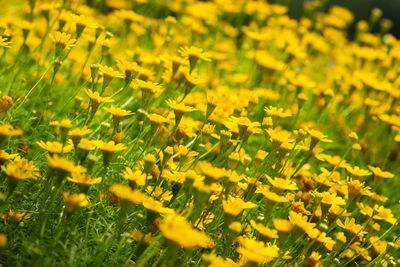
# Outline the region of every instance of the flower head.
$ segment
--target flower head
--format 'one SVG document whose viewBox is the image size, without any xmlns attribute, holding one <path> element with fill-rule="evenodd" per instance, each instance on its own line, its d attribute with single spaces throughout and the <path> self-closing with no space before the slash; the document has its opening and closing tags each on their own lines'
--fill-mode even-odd
<svg viewBox="0 0 400 267">
<path fill-rule="evenodd" d="M 69 213 L 73 212 L 76 208 L 81 207 L 86 207 L 90 205 L 88 198 L 84 193 L 75 194 L 71 194 L 70 191 L 68 191 L 63 193 L 63 197 L 65 202 L 65 210 Z"/>
<path fill-rule="evenodd" d="M 39 146 L 47 151 L 52 154 L 56 154 L 67 153 L 71 151 L 73 149 L 73 145 L 71 143 L 64 146 L 63 144 L 56 141 L 53 142 L 49 141 L 46 142 L 42 141 L 38 141 L 37 143 Z M 71 141 L 70 139 L 69 141 Z"/>
<path fill-rule="evenodd" d="M 71 35 L 63 32 L 56 31 L 56 32 L 50 35 L 51 38 L 56 45 L 56 56 L 59 56 L 61 52 L 65 49 L 69 49 L 76 45 L 75 44 L 76 40 L 71 38 Z"/>
<path fill-rule="evenodd" d="M 9 124 L 3 124 L 1 125 L 0 126 L 0 139 L 4 139 L 5 137 L 12 136 L 18 136 L 23 134 L 22 130 L 18 129 L 13 129 L 13 127 Z"/>
<path fill-rule="evenodd" d="M 18 156 L 13 159 L 15 160 L 10 161 L 6 166 L 2 165 L 1 170 L 6 173 L 9 178 L 16 182 L 27 179 L 36 179 L 35 175 L 38 173 L 39 169 L 36 168 L 33 161 L 29 161 L 25 159 Z"/>
<path fill-rule="evenodd" d="M 59 156 L 56 154 L 52 155 L 46 155 L 46 157 L 48 161 L 49 167 L 55 171 L 60 175 L 60 179 L 65 177 L 70 173 L 74 173 L 72 172 L 76 171 L 77 166 L 74 163 L 74 162 Z"/>
<path fill-rule="evenodd" d="M 135 204 L 140 204 L 148 198 L 150 198 L 145 194 L 138 190 L 132 190 L 128 185 L 118 184 L 113 184 L 110 189 L 111 194 L 112 193 L 120 199 L 128 203 Z"/>
<path fill-rule="evenodd" d="M 348 172 L 350 172 L 355 179 L 359 179 L 365 176 L 368 176 L 372 174 L 370 171 L 362 169 L 357 166 L 351 167 L 352 166 L 347 166 L 346 168 Z"/>
<path fill-rule="evenodd" d="M 285 190 L 295 190 L 297 189 L 297 185 L 292 181 L 287 179 L 280 178 L 276 178 L 272 179 L 271 177 L 267 176 L 267 180 L 271 183 L 274 189 L 279 193 L 284 191 Z"/>
<path fill-rule="evenodd" d="M 179 54 L 180 52 L 181 56 L 188 58 L 190 63 L 191 70 L 193 70 L 195 67 L 199 59 L 201 59 L 205 61 L 211 61 L 211 60 L 208 54 L 204 52 L 202 48 L 191 46 L 190 47 L 184 46 L 179 49 Z"/>
<path fill-rule="evenodd" d="M 4 38 L 0 37 L 0 47 L 8 47 L 6 48 L 10 47 L 11 42 L 7 41 L 7 38 Z"/>
<path fill-rule="evenodd" d="M 269 239 L 277 239 L 279 238 L 278 233 L 278 231 L 274 229 L 271 229 L 267 227 L 260 223 L 257 223 L 253 220 L 251 220 L 250 223 L 251 226 L 256 230 L 263 236 Z"/>
<path fill-rule="evenodd" d="M 240 245 L 237 249 L 237 252 L 243 257 L 246 262 L 251 262 L 257 264 L 261 264 L 265 263 L 270 262 L 279 257 L 279 249 L 277 246 L 273 246 L 268 244 L 266 245 L 264 242 L 240 236 L 237 239 Z"/>
<path fill-rule="evenodd" d="M 229 197 L 229 199 L 227 200 L 223 200 L 222 205 L 225 213 L 234 217 L 238 216 L 244 209 L 249 209 L 257 207 L 257 205 L 251 202 L 246 202 L 241 199 L 242 198 Z"/>
<path fill-rule="evenodd" d="M 100 141 L 96 141 L 95 144 L 98 148 L 104 152 L 110 152 L 112 153 L 124 150 L 127 148 L 124 144 L 120 143 L 117 144 L 113 141 L 106 142 L 99 140 Z"/>
<path fill-rule="evenodd" d="M 114 78 L 124 78 L 124 75 L 115 70 L 111 67 L 107 66 L 99 65 L 99 69 L 103 74 L 103 79 L 102 92 L 107 87 Z"/>
<path fill-rule="evenodd" d="M 112 114 L 114 118 L 115 117 L 122 118 L 122 117 L 134 114 L 130 111 L 118 108 L 118 107 L 111 106 L 110 108 L 104 107 L 104 111 L 105 110 Z"/>
<path fill-rule="evenodd" d="M 213 240 L 205 233 L 193 228 L 189 222 L 183 217 L 179 215 L 174 213 L 169 215 L 165 217 L 159 228 L 164 237 L 178 246 L 183 248 L 192 249 L 197 247 L 206 248 L 213 248 L 214 244 Z"/>
<path fill-rule="evenodd" d="M 311 142 L 310 147 L 313 148 L 313 144 L 317 144 L 319 142 L 328 142 L 328 143 L 332 142 L 331 140 L 327 139 L 325 135 L 321 132 L 317 130 L 311 129 L 306 128 L 305 130 L 311 137 Z"/>
<path fill-rule="evenodd" d="M 130 167 L 126 167 L 126 169 L 121 172 L 121 174 L 125 180 L 126 178 L 131 184 L 131 182 L 134 183 L 135 186 L 141 186 L 145 185 L 147 176 L 145 174 L 138 170 L 137 171 L 133 171 Z"/>
<path fill-rule="evenodd" d="M 174 100 L 167 100 L 166 102 L 168 106 L 172 108 L 174 111 L 175 116 L 175 120 L 176 126 L 180 122 L 182 117 L 185 112 L 190 112 L 195 110 L 194 108 L 187 106 L 182 102 L 179 103 Z"/>
<path fill-rule="evenodd" d="M 22 220 L 25 220 L 30 218 L 30 214 L 29 214 L 25 212 L 21 212 L 15 211 L 10 209 L 8 213 L 9 214 L 4 214 L 0 217 L 5 220 L 9 223 L 12 222 L 12 223 L 16 223 L 23 224 Z"/>
<path fill-rule="evenodd" d="M 72 172 L 72 177 L 68 177 L 67 180 L 71 181 L 70 182 L 86 186 L 88 186 L 99 183 L 103 180 L 102 179 L 101 177 L 95 178 L 91 178 L 90 174 L 78 172 L 74 171 L 76 172 Z"/>
<path fill-rule="evenodd" d="M 368 165 L 368 167 L 373 173 L 376 178 L 381 179 L 389 179 L 394 178 L 394 174 L 386 171 L 381 170 L 379 167 L 374 167 L 370 165 Z"/>
<path fill-rule="evenodd" d="M 110 97 L 101 97 L 99 93 L 97 92 L 93 92 L 93 91 L 89 89 L 85 89 L 86 94 L 88 95 L 92 102 L 98 105 L 102 103 L 111 103 L 115 101 Z"/>
</svg>

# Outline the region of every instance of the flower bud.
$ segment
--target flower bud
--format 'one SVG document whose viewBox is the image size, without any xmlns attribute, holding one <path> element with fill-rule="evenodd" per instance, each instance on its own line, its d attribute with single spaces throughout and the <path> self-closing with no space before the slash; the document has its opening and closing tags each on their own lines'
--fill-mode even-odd
<svg viewBox="0 0 400 267">
<path fill-rule="evenodd" d="M 144 159 L 144 172 L 147 173 L 147 174 L 151 172 L 156 162 L 156 157 L 152 154 L 147 154 Z"/>
</svg>

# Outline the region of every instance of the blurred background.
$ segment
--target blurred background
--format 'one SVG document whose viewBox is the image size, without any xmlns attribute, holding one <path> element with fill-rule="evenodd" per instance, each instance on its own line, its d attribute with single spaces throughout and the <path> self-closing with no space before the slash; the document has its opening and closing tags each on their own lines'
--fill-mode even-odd
<svg viewBox="0 0 400 267">
<path fill-rule="evenodd" d="M 356 23 L 362 20 L 369 22 L 372 10 L 380 10 L 382 14 L 372 30 L 372 32 L 380 32 L 381 21 L 390 20 L 392 24 L 390 32 L 398 38 L 400 38 L 400 0 L 261 0 L 273 3 L 289 6 L 289 16 L 298 20 L 302 16 L 313 17 L 320 12 L 327 12 L 331 6 L 336 5 L 348 8 L 354 15 L 354 20 L 349 29 L 349 38 L 352 39 Z M 164 17 L 175 14 L 161 5 L 164 1 L 151 1 L 144 1 L 143 3 L 147 2 L 144 8 L 138 8 L 134 11 L 149 16 L 153 16 L 154 15 L 152 11 L 157 10 L 156 16 L 160 17 Z M 96 7 L 104 13 L 112 12 L 112 6 L 120 1 L 114 0 L 86 0 L 86 4 L 93 7 Z M 105 3 L 114 3 L 111 5 L 106 5 Z M 210 1 L 208 0 L 198 0 L 201 1 Z"/>
<path fill-rule="evenodd" d="M 355 24 L 356 23 L 361 20 L 369 21 L 372 9 L 377 8 L 382 11 L 382 18 L 392 20 L 393 26 L 390 31 L 390 32 L 397 37 L 400 37 L 400 0 L 276 0 L 272 2 L 288 5 L 290 10 L 290 16 L 293 18 L 298 18 L 305 12 L 304 5 L 321 3 L 325 10 L 328 10 L 330 6 L 335 5 L 342 6 L 347 8 L 353 12 L 355 19 L 353 24 L 350 29 L 350 32 L 354 32 Z M 379 24 L 378 23 L 373 31 L 379 32 Z"/>
<path fill-rule="evenodd" d="M 355 17 L 355 21 L 364 20 L 368 20 L 370 16 L 372 8 L 377 8 L 381 9 L 383 14 L 382 18 L 390 19 L 393 23 L 393 27 L 391 32 L 399 38 L 400 32 L 400 0 L 332 0 L 328 2 L 331 5 L 338 5 L 346 7 L 354 13 Z"/>
</svg>

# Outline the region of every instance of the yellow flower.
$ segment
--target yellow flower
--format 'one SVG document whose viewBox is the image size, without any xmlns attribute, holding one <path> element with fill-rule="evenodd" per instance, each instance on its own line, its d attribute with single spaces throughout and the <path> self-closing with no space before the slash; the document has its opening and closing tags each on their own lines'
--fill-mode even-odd
<svg viewBox="0 0 400 267">
<path fill-rule="evenodd" d="M 283 110 L 282 108 L 278 108 L 271 106 L 269 107 L 265 107 L 264 109 L 267 114 L 271 117 L 274 118 L 284 118 L 292 116 L 290 115 L 292 114 L 288 112 Z"/>
<path fill-rule="evenodd" d="M 224 177 L 228 174 L 226 170 L 221 168 L 214 167 L 210 162 L 205 161 L 202 161 L 198 162 L 195 169 L 196 171 L 197 172 L 205 176 L 206 176 L 206 183 L 211 183 L 212 181 L 216 181 Z"/>
<path fill-rule="evenodd" d="M 134 114 L 130 111 L 118 108 L 118 107 L 111 106 L 110 108 L 104 107 L 104 111 L 105 110 L 111 113 L 113 117 L 121 119 L 122 117 Z"/>
<path fill-rule="evenodd" d="M 175 118 L 175 122 L 177 126 L 181 120 L 184 113 L 194 111 L 195 109 L 189 106 L 187 106 L 182 102 L 179 103 L 174 100 L 170 100 L 170 99 L 166 101 L 167 105 L 174 110 Z"/>
<path fill-rule="evenodd" d="M 116 144 L 115 143 L 114 141 L 105 142 L 100 140 L 96 141 L 93 141 L 97 147 L 98 148 L 104 152 L 114 153 L 115 152 L 121 151 L 127 149 L 127 148 L 124 144 L 120 143 Z"/>
<path fill-rule="evenodd" d="M 211 61 L 210 57 L 207 53 L 203 52 L 203 49 L 201 48 L 196 47 L 192 46 L 188 47 L 189 46 L 183 46 L 185 47 L 180 47 L 178 51 L 179 51 L 180 55 L 189 59 L 191 70 L 193 70 L 194 69 L 196 65 L 198 60 L 201 59 L 205 61 Z"/>
<path fill-rule="evenodd" d="M 89 89 L 85 89 L 86 94 L 88 95 L 92 102 L 98 105 L 102 103 L 111 103 L 115 101 L 110 97 L 101 97 L 99 93 L 97 92 L 93 92 L 93 91 Z"/>
<path fill-rule="evenodd" d="M 382 206 L 377 207 L 377 205 L 374 207 L 377 211 L 377 213 L 373 218 L 377 220 L 383 220 L 391 224 L 395 224 L 397 220 L 392 213 L 391 209 L 386 208 Z"/>
<path fill-rule="evenodd" d="M 319 160 L 323 160 L 329 163 L 332 167 L 336 167 L 337 166 L 341 168 L 345 168 L 349 165 L 345 162 L 347 161 L 343 159 L 339 156 L 333 156 L 326 154 L 318 154 L 317 157 Z"/>
<path fill-rule="evenodd" d="M 174 213 L 169 215 L 165 217 L 159 228 L 164 237 L 178 246 L 183 248 L 192 249 L 197 247 L 206 248 L 210 248 L 214 247 L 214 243 L 212 239 L 205 233 L 193 228 L 189 222 L 183 217 L 179 215 Z"/>
<path fill-rule="evenodd" d="M 92 130 L 87 128 L 86 124 L 85 126 L 82 127 L 84 128 L 77 128 L 69 131 L 68 134 L 69 136 L 74 137 L 81 137 L 88 134 L 92 133 Z"/>
<path fill-rule="evenodd" d="M 272 221 L 275 228 L 276 230 L 277 228 L 278 232 L 286 233 L 291 232 L 294 226 L 290 221 L 285 219 L 273 218 Z"/>
<path fill-rule="evenodd" d="M 94 142 L 85 138 L 82 138 L 79 143 L 79 147 L 88 151 L 96 149 L 96 145 L 93 143 Z"/>
<path fill-rule="evenodd" d="M 190 60 L 190 57 L 201 59 L 207 61 L 211 61 L 209 58 L 207 53 L 203 52 L 203 49 L 201 48 L 196 47 L 192 46 L 188 47 L 189 46 L 185 46 L 180 48 L 179 49 L 179 53 L 184 57 L 188 57 Z"/>
<path fill-rule="evenodd" d="M 319 142 L 329 142 L 327 143 L 333 142 L 330 140 L 325 138 L 327 137 L 321 132 L 317 130 L 311 129 L 306 128 L 305 131 L 308 132 L 311 137 L 311 146 L 309 147 L 313 147 L 313 144 L 317 144 Z"/>
<path fill-rule="evenodd" d="M 173 214 L 174 212 L 174 210 L 170 208 L 164 207 L 163 206 L 162 202 L 153 199 L 153 198 L 150 197 L 144 200 L 143 200 L 142 204 L 147 210 L 156 214 L 163 214 L 161 215 Z"/>
<path fill-rule="evenodd" d="M 346 218 L 343 224 L 342 221 L 338 219 L 336 220 L 336 224 L 343 229 L 344 229 L 345 233 L 351 236 L 357 235 L 358 236 L 362 236 L 368 232 L 364 231 L 364 227 L 361 225 L 355 223 L 355 219 L 354 218 L 348 219 L 350 218 Z"/>
<path fill-rule="evenodd" d="M 286 66 L 285 63 L 282 62 L 278 60 L 272 56 L 266 51 L 262 50 L 257 50 L 259 51 L 256 51 L 255 59 L 258 65 L 269 70 L 274 71 L 282 71 L 284 70 Z"/>
<path fill-rule="evenodd" d="M 172 100 L 170 99 L 166 101 L 167 105 L 175 111 L 179 112 L 180 113 L 190 112 L 195 110 L 195 109 L 189 106 L 187 106 L 182 102 L 178 103 L 176 100 Z"/>
<path fill-rule="evenodd" d="M 8 160 L 15 158 L 15 157 L 19 155 L 17 154 L 9 154 L 4 150 L 0 150 L 0 163 L 2 164 Z"/>
<path fill-rule="evenodd" d="M 227 227 L 232 231 L 235 232 L 238 234 L 242 232 L 243 228 L 242 224 L 240 222 L 236 221 L 232 223 Z"/>
<path fill-rule="evenodd" d="M 147 233 L 143 238 L 143 233 L 136 229 L 130 234 L 130 237 L 134 239 L 137 243 L 138 242 L 142 241 L 149 245 L 154 243 L 158 244 L 159 242 L 153 237 L 151 232 Z"/>
<path fill-rule="evenodd" d="M 316 224 L 308 222 L 308 218 L 307 217 L 293 211 L 290 211 L 289 214 L 289 219 L 292 224 L 297 228 L 301 230 L 305 233 L 307 233 L 313 230 Z"/>
<path fill-rule="evenodd" d="M 243 258 L 245 262 L 251 262 L 257 264 L 261 264 L 270 262 L 279 257 L 279 249 L 277 246 L 273 246 L 269 244 L 265 245 L 265 242 L 259 241 L 241 236 L 240 235 L 237 239 L 240 245 L 236 250 Z"/>
<path fill-rule="evenodd" d="M 141 90 L 143 101 L 146 103 L 153 97 L 157 95 L 163 91 L 163 87 L 160 85 L 156 83 L 154 83 L 150 81 L 145 81 L 137 79 L 137 81 L 136 79 L 137 85 Z"/>
<path fill-rule="evenodd" d="M 391 125 L 396 127 L 400 127 L 400 116 L 396 115 L 382 114 L 378 117 L 383 121 Z"/>
<path fill-rule="evenodd" d="M 309 257 L 307 259 L 304 266 L 311 267 L 315 267 L 322 266 L 320 262 L 322 255 L 317 252 L 318 251 L 313 251 Z"/>
<path fill-rule="evenodd" d="M 0 37 L 0 47 L 6 47 L 6 48 L 10 47 L 11 42 L 7 41 L 7 38 L 4 38 Z"/>
<path fill-rule="evenodd" d="M 18 156 L 16 158 L 8 163 L 7 166 L 2 165 L 1 167 L 2 171 L 6 173 L 9 178 L 16 182 L 27 179 L 36 179 L 35 175 L 37 174 L 39 170 L 34 166 L 34 162 L 33 161 L 29 161 L 25 159 Z"/>
<path fill-rule="evenodd" d="M 9 223 L 19 223 L 23 224 L 22 221 L 30 218 L 30 214 L 29 214 L 25 212 L 17 212 L 10 209 L 8 214 L 4 214 L 2 215 L 2 219 L 6 220 Z"/>
<path fill-rule="evenodd" d="M 9 124 L 3 124 L 1 125 L 0 126 L 0 140 L 6 138 L 4 137 L 13 136 L 18 136 L 23 134 L 22 130 L 17 129 L 13 129 L 11 125 Z"/>
<path fill-rule="evenodd" d="M 242 117 L 236 117 L 232 116 L 229 120 L 235 124 L 237 125 L 238 129 L 239 136 L 241 137 L 247 132 L 249 128 L 253 128 L 254 129 L 260 126 L 258 122 L 251 122 L 249 118 L 241 116 Z"/>
<path fill-rule="evenodd" d="M 68 135 L 71 137 L 73 144 L 75 147 L 80 143 L 82 139 L 81 138 L 85 135 L 89 134 L 93 131 L 90 129 L 88 129 L 86 125 L 82 128 L 78 128 L 71 130 L 68 131 Z"/>
<path fill-rule="evenodd" d="M 174 152 L 179 159 L 189 159 L 198 155 L 198 152 L 189 150 L 188 148 L 182 145 L 175 145 L 174 148 Z"/>
<path fill-rule="evenodd" d="M 303 203 L 300 199 L 300 201 L 293 201 L 291 204 L 291 210 L 297 213 L 299 213 L 307 215 L 311 215 L 311 213 L 307 210 L 306 210 L 304 206 L 304 201 Z"/>
<path fill-rule="evenodd" d="M 69 140 L 68 144 L 64 146 L 64 145 L 56 141 L 52 142 L 51 141 L 47 141 L 46 144 L 44 141 L 40 141 L 36 142 L 39 146 L 47 151 L 52 154 L 57 154 L 66 153 L 70 152 L 73 148 L 73 145 L 69 144 L 71 143 L 70 141 L 72 140 Z"/>
<path fill-rule="evenodd" d="M 283 130 L 275 129 L 269 128 L 271 129 L 267 129 L 267 132 L 270 137 L 272 143 L 277 145 L 279 146 L 283 144 L 284 143 L 292 143 L 294 140 L 289 137 L 291 137 L 289 132 Z"/>
<path fill-rule="evenodd" d="M 175 171 L 173 172 L 169 170 L 165 170 L 162 175 L 163 178 L 172 183 L 175 183 L 184 184 L 185 180 L 186 180 L 187 172 L 183 172 Z M 189 175 L 190 177 L 190 174 Z"/>
<path fill-rule="evenodd" d="M 387 248 L 388 243 L 386 241 L 382 240 L 379 237 L 375 236 L 371 236 L 369 240 L 372 245 L 374 249 L 375 253 L 379 255 L 385 252 Z"/>
<path fill-rule="evenodd" d="M 89 28 L 94 29 L 97 27 L 97 24 L 89 19 L 89 18 L 83 15 L 74 15 L 73 13 L 72 18 L 72 19 L 75 23 L 76 27 L 76 34 L 78 39 L 80 35 L 81 35 L 85 28 Z"/>
<path fill-rule="evenodd" d="M 256 230 L 263 236 L 269 239 L 277 239 L 279 238 L 278 233 L 279 232 L 275 229 L 271 229 L 267 227 L 260 223 L 256 223 L 254 220 L 250 220 L 250 225 Z"/>
<path fill-rule="evenodd" d="M 317 229 L 312 229 L 314 230 L 310 231 L 307 233 L 310 238 L 325 246 L 329 251 L 331 251 L 336 242 L 330 237 L 329 238 L 325 232 L 322 232 Z"/>
<path fill-rule="evenodd" d="M 114 153 L 120 151 L 127 149 L 127 148 L 124 144 L 120 143 L 117 143 L 117 144 L 113 141 L 106 142 L 99 140 L 95 141 L 92 141 L 96 146 L 98 148 L 102 151 L 104 164 L 105 165 L 107 166 L 111 160 Z"/>
<path fill-rule="evenodd" d="M 239 198 L 229 196 L 228 200 L 223 200 L 222 203 L 223 208 L 225 213 L 231 216 L 235 217 L 239 215 L 244 209 L 249 209 L 257 207 L 257 205 L 251 202 L 246 202 Z"/>
<path fill-rule="evenodd" d="M 117 9 L 119 10 L 115 11 L 115 15 L 119 17 L 118 18 L 126 22 L 131 23 L 139 23 L 143 22 L 144 18 L 144 16 L 137 13 L 132 10 L 121 9 Z"/>
<path fill-rule="evenodd" d="M 103 74 L 106 77 L 111 79 L 114 78 L 123 78 L 124 76 L 122 74 L 115 70 L 111 67 L 107 66 L 102 66 L 104 65 L 99 64 L 99 69 Z"/>
<path fill-rule="evenodd" d="M 127 110 L 122 109 L 112 106 L 110 108 L 104 107 L 104 109 L 112 114 L 114 130 L 115 128 L 117 132 L 121 132 L 120 126 L 119 126 L 121 119 L 125 116 L 135 114 Z"/>
<path fill-rule="evenodd" d="M 256 192 L 256 193 L 260 193 L 264 195 L 267 200 L 273 203 L 286 203 L 290 201 L 284 196 L 282 196 L 270 191 L 269 190 L 267 186 L 258 186 Z"/>
<path fill-rule="evenodd" d="M 112 68 L 108 66 L 104 66 L 99 64 L 99 69 L 103 74 L 103 75 L 102 93 L 105 89 L 110 83 L 114 78 L 124 78 L 124 76 L 120 73 Z"/>
<path fill-rule="evenodd" d="M 215 129 L 215 125 L 208 123 L 206 124 L 205 124 L 201 132 L 201 136 L 202 138 L 203 144 L 207 144 L 211 135 L 213 134 Z"/>
<path fill-rule="evenodd" d="M 1 250 L 6 248 L 8 243 L 7 236 L 5 234 L 1 233 L 0 234 L 0 250 Z"/>
<path fill-rule="evenodd" d="M 169 202 L 173 196 L 171 191 L 163 189 L 159 187 L 155 187 L 155 188 L 149 185 L 149 186 L 146 187 L 146 191 L 147 193 L 152 195 L 154 198 L 158 198 L 163 202 Z"/>
<path fill-rule="evenodd" d="M 99 183 L 103 180 L 102 179 L 101 177 L 95 178 L 91 178 L 89 174 L 77 172 L 75 171 L 76 172 L 72 172 L 72 177 L 68 177 L 67 180 L 74 183 L 86 186 L 88 186 Z"/>
<path fill-rule="evenodd" d="M 330 192 L 322 192 L 322 198 L 321 203 L 328 205 L 334 205 L 338 206 L 341 205 L 345 205 L 346 203 L 346 202 L 343 198 L 336 196 L 336 193 L 331 194 Z"/>
<path fill-rule="evenodd" d="M 371 175 L 372 173 L 367 170 L 362 169 L 357 166 L 352 167 L 347 165 L 346 170 L 352 174 L 353 178 L 358 179 L 362 178 L 362 177 Z"/>
<path fill-rule="evenodd" d="M 57 155 L 58 154 L 51 155 L 47 154 L 46 157 L 48 161 L 49 166 L 54 170 L 59 172 L 62 176 L 66 176 L 70 173 L 72 173 L 75 171 L 77 166 L 73 163 L 75 162 L 66 159 Z"/>
<path fill-rule="evenodd" d="M 56 46 L 57 48 L 58 46 L 61 50 L 65 49 L 68 49 L 74 46 L 75 46 L 75 39 L 71 39 L 71 35 L 63 32 L 56 31 L 56 32 L 50 35 L 51 39 L 55 42 Z"/>
<path fill-rule="evenodd" d="M 271 184 L 275 190 L 279 193 L 280 193 L 286 190 L 291 190 L 289 191 L 297 190 L 297 186 L 293 181 L 286 179 L 280 178 L 276 178 L 272 179 L 271 177 L 267 176 L 267 179 Z"/>
<path fill-rule="evenodd" d="M 194 87 L 203 83 L 204 83 L 204 81 L 201 77 L 196 74 L 192 73 L 190 73 L 186 71 L 187 72 L 183 72 L 186 83 L 185 90 L 185 95 L 189 94 Z"/>
<path fill-rule="evenodd" d="M 146 174 L 142 173 L 140 170 L 134 171 L 129 167 L 126 167 L 126 169 L 122 171 L 121 176 L 122 174 L 123 178 L 128 180 L 138 186 L 142 186 L 145 185 L 146 181 Z"/>
<path fill-rule="evenodd" d="M 132 204 L 140 204 L 144 201 L 150 197 L 138 190 L 132 190 L 128 185 L 118 184 L 113 184 L 110 189 L 111 194 L 112 193 L 120 199 L 124 201 L 128 202 Z"/>
<path fill-rule="evenodd" d="M 75 194 L 71 194 L 70 191 L 68 191 L 63 193 L 63 197 L 65 202 L 65 210 L 69 213 L 73 212 L 76 208 L 81 207 L 86 207 L 90 205 L 88 198 L 84 193 Z"/>
<path fill-rule="evenodd" d="M 374 212 L 374 209 L 368 205 L 364 205 L 363 203 L 359 202 L 356 203 L 356 204 L 360 210 L 363 215 L 365 216 L 372 217 Z"/>
<path fill-rule="evenodd" d="M 150 113 L 152 114 L 146 114 L 146 115 L 150 120 L 153 123 L 157 125 L 161 125 L 163 123 L 168 122 L 168 119 L 160 115 L 155 113 Z"/>
<path fill-rule="evenodd" d="M 394 174 L 391 173 L 386 171 L 381 170 L 379 167 L 374 167 L 370 165 L 368 165 L 368 167 L 373 173 L 376 178 L 381 179 L 389 179 L 394 178 Z"/>
<path fill-rule="evenodd" d="M 353 180 L 351 181 L 345 181 L 347 182 L 347 186 L 348 198 L 350 199 L 354 199 L 359 196 L 364 195 L 371 195 L 371 192 L 369 191 L 369 187 L 364 187 L 364 183 L 362 183 L 358 180 Z"/>
<path fill-rule="evenodd" d="M 60 128 L 69 129 L 72 127 L 72 124 L 70 120 L 68 119 L 62 119 L 59 124 L 59 126 Z"/>
<path fill-rule="evenodd" d="M 11 97 L 7 96 L 4 96 L 0 98 L 0 107 L 1 109 L 4 113 L 8 111 L 13 105 L 13 101 Z"/>
<path fill-rule="evenodd" d="M 239 267 L 240 265 L 236 263 L 232 260 L 229 258 L 224 259 L 223 257 L 218 256 L 214 254 L 202 254 L 202 259 L 209 263 L 208 267 Z"/>
</svg>

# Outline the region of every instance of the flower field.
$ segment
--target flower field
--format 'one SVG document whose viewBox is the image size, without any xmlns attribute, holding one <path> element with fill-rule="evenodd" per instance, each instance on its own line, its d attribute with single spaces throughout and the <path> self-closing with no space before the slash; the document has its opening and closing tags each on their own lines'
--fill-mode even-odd
<svg viewBox="0 0 400 267">
<path fill-rule="evenodd" d="M 226 0 L 200 1 L 191 0 L 25 1 L 2 2 L 0 29 L 0 266 L 215 266 L 397 266 L 400 262 L 399 192 L 400 154 L 400 41 L 390 33 L 392 24 L 378 8 L 372 10 L 369 20 L 355 21 L 353 13 L 343 7 L 326 5 L 326 1 L 305 1 L 303 15 L 299 20 L 291 19 L 289 7 L 264 1 Z"/>
</svg>

